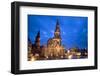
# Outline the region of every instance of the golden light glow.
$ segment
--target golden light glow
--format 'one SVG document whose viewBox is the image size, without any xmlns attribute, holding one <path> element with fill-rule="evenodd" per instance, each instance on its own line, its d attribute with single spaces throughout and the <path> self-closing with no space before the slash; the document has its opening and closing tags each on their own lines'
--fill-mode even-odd
<svg viewBox="0 0 100 76">
<path fill-rule="evenodd" d="M 70 55 L 69 54 L 68 59 L 72 59 L 72 56 L 74 55 Z"/>
<path fill-rule="evenodd" d="M 32 56 L 31 59 L 31 61 L 35 61 L 36 60 L 34 56 Z"/>
<path fill-rule="evenodd" d="M 80 54 L 82 53 L 77 53 L 78 56 L 82 55 Z"/>
</svg>

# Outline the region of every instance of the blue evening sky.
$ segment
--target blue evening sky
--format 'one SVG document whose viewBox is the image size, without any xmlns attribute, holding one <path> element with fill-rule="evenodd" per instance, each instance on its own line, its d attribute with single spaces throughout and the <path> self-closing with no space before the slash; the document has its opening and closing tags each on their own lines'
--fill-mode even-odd
<svg viewBox="0 0 100 76">
<path fill-rule="evenodd" d="M 69 48 L 75 47 L 82 48 L 87 48 L 88 46 L 88 42 L 87 44 L 88 38 L 88 17 L 71 16 L 55 16 L 39 15 L 28 15 L 28 35 L 29 39 L 33 42 L 31 43 L 34 43 L 35 39 L 36 36 L 38 31 L 40 31 L 40 44 L 42 45 L 46 45 L 47 43 L 47 41 L 48 39 L 53 37 L 54 35 L 54 33 L 56 25 L 57 19 L 58 19 L 61 32 L 62 44 L 64 46 L 68 49 Z"/>
</svg>

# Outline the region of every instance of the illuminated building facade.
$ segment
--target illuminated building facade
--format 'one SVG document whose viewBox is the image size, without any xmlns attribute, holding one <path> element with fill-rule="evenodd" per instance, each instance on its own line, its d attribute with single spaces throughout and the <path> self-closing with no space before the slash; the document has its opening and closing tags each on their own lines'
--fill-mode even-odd
<svg viewBox="0 0 100 76">
<path fill-rule="evenodd" d="M 47 46 L 45 46 L 43 50 L 44 54 L 41 55 L 43 55 L 47 58 L 52 58 L 50 59 L 54 58 L 52 59 L 57 58 L 63 58 L 64 56 L 64 50 L 65 48 L 61 45 L 61 41 L 60 28 L 58 20 L 57 19 L 56 28 L 54 33 L 54 37 L 49 39 L 47 42 Z"/>
</svg>

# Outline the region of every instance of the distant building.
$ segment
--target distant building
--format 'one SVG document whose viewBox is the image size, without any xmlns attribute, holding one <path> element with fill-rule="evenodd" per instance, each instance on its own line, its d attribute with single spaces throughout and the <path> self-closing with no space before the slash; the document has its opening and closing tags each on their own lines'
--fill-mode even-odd
<svg viewBox="0 0 100 76">
<path fill-rule="evenodd" d="M 32 51 L 32 44 L 30 39 L 28 37 L 28 58 L 29 62 L 32 56 L 33 56 Z"/>
</svg>

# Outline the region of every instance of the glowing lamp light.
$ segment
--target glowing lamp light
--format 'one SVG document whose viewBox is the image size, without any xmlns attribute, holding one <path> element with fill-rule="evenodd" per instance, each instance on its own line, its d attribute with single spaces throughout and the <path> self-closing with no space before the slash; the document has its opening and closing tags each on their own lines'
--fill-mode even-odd
<svg viewBox="0 0 100 76">
<path fill-rule="evenodd" d="M 69 54 L 68 59 L 72 59 L 72 57 L 74 56 L 70 55 Z"/>
<path fill-rule="evenodd" d="M 70 53 L 70 50 L 68 50 L 67 53 Z"/>
<path fill-rule="evenodd" d="M 48 56 L 45 57 L 48 59 Z"/>
<path fill-rule="evenodd" d="M 35 61 L 36 60 L 34 56 L 31 58 L 31 61 Z"/>
<path fill-rule="evenodd" d="M 63 56 L 60 57 L 63 58 Z"/>
<path fill-rule="evenodd" d="M 78 56 L 82 55 L 80 54 L 82 53 L 77 53 Z"/>
</svg>

